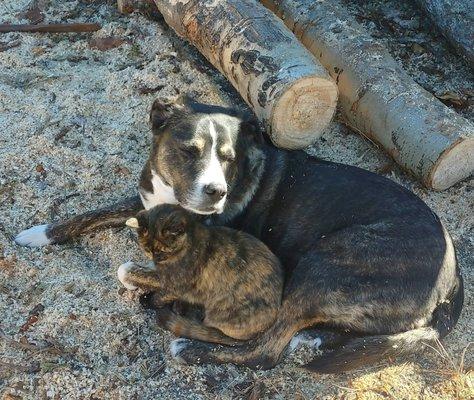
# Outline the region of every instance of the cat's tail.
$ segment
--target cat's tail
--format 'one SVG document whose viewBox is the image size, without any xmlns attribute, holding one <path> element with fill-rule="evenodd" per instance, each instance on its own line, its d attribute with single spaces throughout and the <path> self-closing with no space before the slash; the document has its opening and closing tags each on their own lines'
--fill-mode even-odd
<svg viewBox="0 0 474 400">
<path fill-rule="evenodd" d="M 15 242 L 21 246 L 36 247 L 44 246 L 49 244 L 66 242 L 79 236 L 99 229 L 123 226 L 128 218 L 135 216 L 143 207 L 139 194 L 125 199 L 112 205 L 85 213 L 66 220 L 54 223 L 34 226 L 19 233 L 15 238 Z"/>
<path fill-rule="evenodd" d="M 224 344 L 230 346 L 242 344 L 242 341 L 229 337 L 219 330 L 212 327 L 208 327 L 197 321 L 179 315 L 175 313 L 167 307 L 164 307 L 156 310 L 156 314 L 158 323 L 161 327 L 172 332 L 177 336 L 191 339 L 195 339 L 211 343 Z"/>
</svg>

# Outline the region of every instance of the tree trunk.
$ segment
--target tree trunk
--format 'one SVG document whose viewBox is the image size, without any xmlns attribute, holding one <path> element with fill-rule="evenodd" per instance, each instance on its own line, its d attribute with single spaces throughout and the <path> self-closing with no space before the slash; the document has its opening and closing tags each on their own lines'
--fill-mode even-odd
<svg viewBox="0 0 474 400">
<path fill-rule="evenodd" d="M 334 81 L 319 63 L 298 41 L 294 36 L 276 16 L 254 0 L 154 0 L 167 23 L 175 30 L 178 35 L 186 39 L 192 44 L 218 69 L 225 75 L 255 112 L 257 116 L 264 124 L 273 142 L 278 146 L 286 148 L 302 148 L 311 144 L 319 137 L 330 122 L 334 114 L 337 101 L 337 88 Z"/>
<path fill-rule="evenodd" d="M 429 16 L 441 33 L 450 41 L 460 54 L 464 56 L 474 69 L 474 0 L 416 0 Z"/>
<path fill-rule="evenodd" d="M 286 24 L 328 70 L 338 83 L 341 110 L 348 124 L 365 136 L 381 144 L 397 163 L 421 179 L 426 186 L 438 190 L 442 190 L 469 176 L 474 171 L 474 125 L 448 108 L 412 80 L 397 64 L 384 47 L 378 43 L 354 20 L 343 9 L 335 0 L 316 1 L 312 0 L 262 0 L 264 4 L 282 18 Z"/>
</svg>

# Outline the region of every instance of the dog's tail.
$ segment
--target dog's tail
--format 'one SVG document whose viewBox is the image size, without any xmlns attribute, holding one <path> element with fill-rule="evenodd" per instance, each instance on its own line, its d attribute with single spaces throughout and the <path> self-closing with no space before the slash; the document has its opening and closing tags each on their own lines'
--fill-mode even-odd
<svg viewBox="0 0 474 400">
<path fill-rule="evenodd" d="M 464 297 L 462 277 L 458 276 L 458 281 L 447 300 L 437 306 L 433 313 L 432 320 L 430 326 L 420 328 L 397 334 L 376 336 L 361 337 L 349 340 L 346 344 L 335 350 L 317 358 L 304 367 L 318 373 L 338 373 L 363 367 L 380 361 L 387 358 L 413 353 L 424 343 L 432 343 L 444 337 L 454 328 L 460 315 Z"/>
<path fill-rule="evenodd" d="M 89 232 L 103 228 L 123 226 L 127 219 L 134 216 L 143 208 L 140 197 L 136 196 L 127 198 L 113 205 L 79 215 L 64 221 L 57 222 L 52 224 L 38 225 L 21 232 L 16 236 L 15 241 L 18 245 L 33 247 L 39 247 L 54 243 L 62 243 Z"/>
</svg>

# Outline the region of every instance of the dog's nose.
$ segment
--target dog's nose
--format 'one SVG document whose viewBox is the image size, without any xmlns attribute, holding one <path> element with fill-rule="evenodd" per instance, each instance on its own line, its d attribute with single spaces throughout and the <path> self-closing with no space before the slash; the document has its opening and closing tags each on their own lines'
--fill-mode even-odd
<svg viewBox="0 0 474 400">
<path fill-rule="evenodd" d="M 222 199 L 227 193 L 227 189 L 225 185 L 221 184 L 217 184 L 211 183 L 212 184 L 205 185 L 203 190 L 212 200 L 216 202 Z"/>
</svg>

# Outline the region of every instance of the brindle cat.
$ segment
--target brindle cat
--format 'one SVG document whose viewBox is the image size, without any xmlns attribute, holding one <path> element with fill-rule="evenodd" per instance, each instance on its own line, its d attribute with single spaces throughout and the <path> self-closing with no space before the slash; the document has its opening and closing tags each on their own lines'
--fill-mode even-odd
<svg viewBox="0 0 474 400">
<path fill-rule="evenodd" d="M 139 242 L 147 255 L 153 260 L 150 266 L 143 267 L 131 262 L 122 265 L 118 271 L 119 278 L 124 285 L 131 289 L 138 287 L 153 291 L 151 300 L 157 311 L 159 321 L 168 329 L 177 335 L 212 342 L 226 344 L 236 344 L 241 340 L 247 340 L 266 330 L 274 323 L 281 300 L 283 288 L 283 275 L 279 260 L 262 242 L 248 234 L 224 227 L 209 227 L 200 223 L 196 216 L 178 206 L 170 205 L 163 205 L 139 213 L 136 218 L 131 219 L 126 223 L 138 229 Z M 168 307 L 162 307 L 175 301 L 179 301 L 204 307 L 205 317 L 202 322 L 186 318 L 175 313 Z"/>
</svg>

